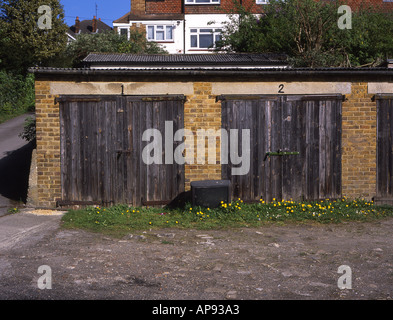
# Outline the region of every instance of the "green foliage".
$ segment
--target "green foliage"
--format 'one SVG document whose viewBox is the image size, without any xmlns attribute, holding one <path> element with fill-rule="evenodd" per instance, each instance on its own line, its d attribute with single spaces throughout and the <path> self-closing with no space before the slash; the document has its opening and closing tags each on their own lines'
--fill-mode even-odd
<svg viewBox="0 0 393 320">
<path fill-rule="evenodd" d="M 2 61 L 1 68 L 15 71 L 21 74 L 26 74 L 28 68 L 37 65 L 46 65 L 47 62 L 64 51 L 67 43 L 66 31 L 67 27 L 63 19 L 64 14 L 63 9 L 58 0 L 2 0 L 0 3 L 0 30 L 1 35 L 0 40 L 0 58 Z M 37 23 L 40 16 L 37 9 L 42 5 L 46 5 L 52 8 L 52 20 L 51 29 L 47 29 L 43 30 L 38 27 Z"/>
<path fill-rule="evenodd" d="M 385 36 L 393 32 L 393 14 L 382 12 L 375 7 L 363 7 L 357 12 L 352 12 L 352 29 L 339 29 L 337 22 L 340 15 L 337 11 L 341 3 L 309 0 L 271 0 L 269 4 L 264 6 L 265 14 L 258 16 L 251 14 L 250 10 L 239 4 L 236 4 L 236 11 L 230 13 L 230 21 L 225 25 L 222 40 L 218 44 L 217 50 L 231 52 L 265 52 L 285 53 L 289 55 L 292 65 L 300 67 L 325 67 L 371 65 L 376 65 L 393 53 L 393 39 Z"/>
<path fill-rule="evenodd" d="M 165 53 L 165 51 L 159 47 L 157 43 L 147 41 L 145 35 L 137 31 L 131 30 L 130 35 L 130 41 L 125 37 L 120 35 L 113 30 L 101 33 L 93 34 L 82 34 L 78 35 L 77 40 L 73 42 L 67 47 L 66 52 L 67 56 L 73 57 L 72 65 L 75 67 L 82 67 L 82 61 L 89 53 L 94 52 L 121 53 Z"/>
<path fill-rule="evenodd" d="M 164 54 L 168 52 L 163 49 L 155 42 L 147 41 L 145 33 L 140 32 L 137 30 L 130 30 L 130 39 L 128 40 L 124 37 L 122 37 L 122 41 L 118 49 L 118 52 L 123 53 L 137 53 L 158 54 Z"/>
<path fill-rule="evenodd" d="M 350 65 L 378 65 L 379 62 L 385 60 L 393 55 L 393 38 L 390 36 L 393 32 L 393 12 L 382 12 L 375 7 L 362 7 L 360 11 L 356 13 L 354 13 L 352 29 L 345 32 L 343 36 L 343 40 Z"/>
<path fill-rule="evenodd" d="M 0 112 L 8 112 L 12 105 L 16 105 L 21 97 L 23 86 L 24 85 L 23 80 L 21 76 L 14 76 L 4 71 L 0 71 Z"/>
<path fill-rule="evenodd" d="M 281 0 L 276 1 L 272 0 L 265 8 L 265 14 L 261 16 L 256 16 L 242 6 L 237 4 L 239 16 L 231 15 L 230 21 L 225 28 L 223 39 L 222 46 L 226 51 L 245 52 L 271 52 L 286 53 L 292 58 L 295 65 L 300 65 L 304 62 L 311 66 L 316 66 L 324 63 L 330 58 L 328 53 L 323 50 L 325 43 L 325 34 L 330 33 L 335 21 L 337 9 L 334 4 L 328 4 L 311 0 L 289 0 L 285 1 Z M 338 52 L 330 47 L 329 51 L 335 54 Z"/>
<path fill-rule="evenodd" d="M 10 72 L 0 71 L 0 122 L 7 120 L 13 117 L 24 113 L 28 111 L 33 111 L 35 103 L 34 80 L 34 75 L 30 74 L 26 76 L 16 75 Z"/>
<path fill-rule="evenodd" d="M 19 209 L 15 207 L 14 208 L 10 208 L 6 211 L 10 214 L 17 213 L 19 212 Z"/>
<path fill-rule="evenodd" d="M 35 119 L 31 117 L 27 117 L 25 120 L 24 127 L 23 131 L 19 134 L 20 137 L 28 142 L 33 141 L 36 139 L 36 123 Z"/>
<path fill-rule="evenodd" d="M 217 51 L 236 52 L 264 52 L 266 49 L 264 45 L 264 34 L 260 32 L 259 20 L 257 16 L 251 14 L 250 9 L 243 6 L 235 0 L 234 1 L 234 5 L 235 9 L 229 13 L 229 22 L 224 22 L 223 32 L 221 40 L 216 42 Z"/>
</svg>

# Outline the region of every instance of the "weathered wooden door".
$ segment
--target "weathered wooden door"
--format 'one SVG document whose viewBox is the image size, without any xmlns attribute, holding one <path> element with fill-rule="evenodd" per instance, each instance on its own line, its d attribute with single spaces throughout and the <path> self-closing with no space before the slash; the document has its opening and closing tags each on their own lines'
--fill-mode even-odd
<svg viewBox="0 0 393 320">
<path fill-rule="evenodd" d="M 240 133 L 244 129 L 250 130 L 250 169 L 247 175 L 232 175 L 231 171 L 234 166 L 230 160 L 230 151 L 228 155 L 228 164 L 222 164 L 222 178 L 232 180 L 232 196 L 236 198 L 240 197 L 244 200 L 257 200 L 262 198 L 270 202 L 273 198 L 280 199 L 292 199 L 296 200 L 307 199 L 334 198 L 341 197 L 341 95 L 323 96 L 302 96 L 298 95 L 284 96 L 267 96 L 250 96 L 246 97 L 232 96 L 222 97 L 222 125 L 225 130 L 238 129 Z M 241 140 L 239 136 L 239 145 Z"/>
<path fill-rule="evenodd" d="M 392 204 L 393 198 L 393 95 L 376 95 L 377 107 L 377 175 L 376 180 L 377 184 L 375 200 L 380 203 Z"/>
<path fill-rule="evenodd" d="M 57 99 L 60 103 L 62 200 L 68 202 L 84 202 L 89 201 L 107 204 L 124 203 L 135 205 L 140 205 L 152 202 L 168 202 L 184 191 L 184 166 L 176 163 L 158 163 L 146 164 L 142 157 L 142 152 L 149 141 L 143 141 L 142 136 L 146 129 L 156 129 L 162 134 L 162 146 L 164 146 L 165 130 L 165 121 L 171 121 L 174 132 L 183 127 L 184 118 L 183 113 L 183 96 L 159 96 L 155 97 L 123 96 L 64 96 Z M 162 159 L 165 159 L 165 149 L 162 149 Z M 181 142 L 174 142 L 174 148 Z"/>
</svg>

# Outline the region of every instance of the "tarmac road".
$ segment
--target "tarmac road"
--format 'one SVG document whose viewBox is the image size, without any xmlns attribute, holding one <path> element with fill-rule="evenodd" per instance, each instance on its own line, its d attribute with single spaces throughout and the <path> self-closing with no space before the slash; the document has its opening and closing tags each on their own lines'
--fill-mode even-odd
<svg viewBox="0 0 393 320">
<path fill-rule="evenodd" d="M 320 225 L 316 224 L 270 224 L 257 228 L 245 228 L 222 230 L 154 229 L 143 232 L 133 232 L 120 239 L 81 230 L 67 230 L 60 227 L 61 215 L 37 215 L 23 210 L 0 218 L 0 300 L 206 300 L 212 303 L 216 300 L 368 300 L 393 300 L 393 294 L 393 217 L 365 223 L 356 222 Z M 45 275 L 51 279 L 51 287 L 42 289 L 40 279 Z M 349 287 L 339 288 L 341 277 Z M 50 268 L 43 272 L 40 267 Z M 340 266 L 347 270 L 340 272 Z"/>
<path fill-rule="evenodd" d="M 29 116 L 34 116 L 30 113 L 22 115 L 0 124 L 0 216 L 6 214 L 9 207 L 13 206 L 17 206 L 26 201 L 27 194 L 28 180 L 31 158 L 31 153 L 33 148 L 31 144 L 19 137 L 19 134 L 23 131 L 24 121 Z"/>
</svg>

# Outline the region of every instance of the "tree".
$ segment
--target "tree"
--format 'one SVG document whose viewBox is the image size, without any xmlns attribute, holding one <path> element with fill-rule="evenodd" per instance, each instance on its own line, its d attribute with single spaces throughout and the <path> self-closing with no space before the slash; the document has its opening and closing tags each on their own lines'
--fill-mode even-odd
<svg viewBox="0 0 393 320">
<path fill-rule="evenodd" d="M 393 30 L 393 21 L 391 13 L 383 13 L 374 8 L 363 8 L 357 12 L 352 12 L 352 29 L 346 29 L 342 30 L 338 27 L 337 22 L 339 17 L 338 10 L 340 3 L 336 2 L 326 2 L 310 0 L 271 0 L 269 4 L 265 6 L 265 13 L 258 16 L 250 13 L 250 11 L 238 4 L 236 14 L 231 13 L 229 21 L 224 28 L 223 36 L 217 47 L 218 50 L 230 52 L 268 52 L 285 53 L 289 55 L 290 61 L 294 66 L 305 67 L 352 66 L 367 64 L 374 65 L 393 53 L 393 39 L 388 39 L 383 35 L 390 34 Z"/>
<path fill-rule="evenodd" d="M 67 27 L 63 20 L 64 16 L 63 9 L 58 0 L 0 0 L 0 52 L 1 68 L 14 71 L 17 73 L 26 73 L 28 68 L 36 65 L 45 66 L 46 63 L 61 53 L 65 49 L 67 42 L 66 31 Z M 51 19 L 49 29 L 43 29 L 38 26 L 39 19 L 43 16 L 43 12 L 39 13 L 39 8 L 43 5 L 49 6 L 51 10 Z"/>
<path fill-rule="evenodd" d="M 265 52 L 266 50 L 264 39 L 264 34 L 260 32 L 259 17 L 251 13 L 249 8 L 246 7 L 235 0 L 234 1 L 234 8 L 228 13 L 229 21 L 224 23 L 223 31 L 220 40 L 216 42 L 216 51 L 235 52 L 245 52 L 249 53 L 254 52 Z"/>
<path fill-rule="evenodd" d="M 72 42 L 66 49 L 66 56 L 72 57 L 72 67 L 82 67 L 82 61 L 89 53 L 94 52 L 123 53 L 167 53 L 159 45 L 154 42 L 147 41 L 145 34 L 136 30 L 130 30 L 130 39 L 128 40 L 126 36 L 122 36 L 113 30 L 95 34 L 82 34 L 78 35 L 76 41 Z"/>
<path fill-rule="evenodd" d="M 376 66 L 387 59 L 393 56 L 393 39 L 391 35 L 393 34 L 393 12 L 384 12 L 379 8 L 375 6 L 361 6 L 359 11 L 353 14 L 352 29 L 345 32 L 344 39 L 346 45 L 348 58 L 350 65 L 361 65 Z"/>
</svg>

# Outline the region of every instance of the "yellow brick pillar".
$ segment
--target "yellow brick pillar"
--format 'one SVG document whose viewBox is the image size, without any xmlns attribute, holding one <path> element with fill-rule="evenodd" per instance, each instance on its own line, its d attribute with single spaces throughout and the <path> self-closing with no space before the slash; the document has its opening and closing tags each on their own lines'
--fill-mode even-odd
<svg viewBox="0 0 393 320">
<path fill-rule="evenodd" d="M 38 201 L 37 205 L 40 207 L 55 207 L 56 203 L 56 199 L 61 197 L 61 182 L 60 159 L 60 132 L 59 105 L 55 103 L 55 96 L 50 94 L 50 85 L 48 81 L 36 81 L 35 86 L 36 104 L 35 108 L 36 110 L 37 154 L 37 183 Z"/>
<path fill-rule="evenodd" d="M 192 137 L 186 136 L 186 148 L 190 147 L 194 150 L 193 163 L 185 164 L 185 189 L 190 191 L 190 182 L 200 180 L 212 180 L 221 179 L 220 150 L 220 136 L 219 131 L 221 128 L 221 106 L 220 102 L 216 102 L 216 97 L 212 95 L 212 84 L 207 82 L 194 82 L 194 94 L 188 97 L 184 107 L 184 126 L 186 130 L 190 130 Z M 209 158 L 209 148 L 208 138 L 205 139 L 204 148 L 204 155 L 197 151 L 202 149 L 202 145 L 198 146 L 198 130 L 200 134 L 209 129 L 217 135 L 215 145 L 216 163 L 210 163 Z"/>
<path fill-rule="evenodd" d="M 376 107 L 376 103 L 371 100 L 373 95 L 368 93 L 368 83 L 352 83 L 352 87 L 351 94 L 346 96 L 347 100 L 342 105 L 342 194 L 350 198 L 361 198 L 370 199 L 376 194 L 376 126 L 377 122 Z"/>
</svg>

